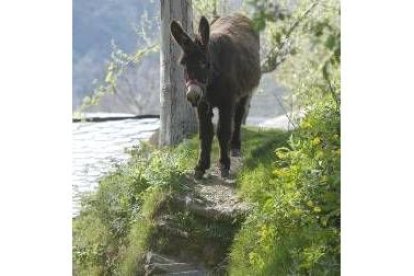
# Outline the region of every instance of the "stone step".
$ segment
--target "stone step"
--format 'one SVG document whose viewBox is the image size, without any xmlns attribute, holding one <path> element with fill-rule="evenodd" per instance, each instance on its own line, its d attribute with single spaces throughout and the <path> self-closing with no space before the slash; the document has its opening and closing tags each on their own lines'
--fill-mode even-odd
<svg viewBox="0 0 414 276">
<path fill-rule="evenodd" d="M 167 217 L 162 217 L 157 220 L 155 224 L 156 224 L 156 228 L 160 231 L 163 232 L 169 236 L 173 237 L 177 237 L 185 239 L 189 239 L 189 234 L 187 231 L 183 230 L 173 222 Z"/>
<path fill-rule="evenodd" d="M 249 212 L 251 208 L 247 204 L 243 203 L 225 204 L 217 204 L 216 202 L 205 199 L 201 199 L 192 195 L 179 195 L 181 196 L 176 196 L 171 199 L 171 203 L 175 206 L 175 208 L 184 210 L 192 213 L 198 216 L 204 217 L 209 220 L 224 221 L 232 221 L 235 219 L 241 219 L 245 217 Z"/>
<path fill-rule="evenodd" d="M 177 263 L 196 264 L 200 264 L 204 267 L 210 268 L 215 267 L 226 258 L 228 248 L 231 244 L 234 235 L 239 227 L 240 223 L 216 221 L 207 221 L 203 218 L 194 216 L 186 217 L 182 224 L 179 216 L 175 218 L 175 214 L 165 214 L 158 217 L 155 222 L 156 228 L 150 244 L 150 249 L 164 256 L 174 256 Z"/>
<path fill-rule="evenodd" d="M 181 225 L 177 222 L 177 218 L 173 219 L 172 215 L 162 215 L 155 220 L 155 228 L 157 233 L 168 239 L 172 239 L 186 241 L 196 241 L 201 238 L 219 242 L 228 242 L 229 234 L 236 230 L 241 221 L 231 220 L 224 221 L 214 220 L 206 220 L 203 218 L 197 217 L 185 218 L 193 220 L 193 225 Z"/>
<path fill-rule="evenodd" d="M 148 252 L 146 258 L 146 263 L 145 267 L 146 275 L 187 275 L 196 276 L 201 275 L 211 275 L 207 269 L 199 265 L 190 264 L 185 262 L 182 262 L 173 257 L 160 254 L 153 252 Z"/>
</svg>

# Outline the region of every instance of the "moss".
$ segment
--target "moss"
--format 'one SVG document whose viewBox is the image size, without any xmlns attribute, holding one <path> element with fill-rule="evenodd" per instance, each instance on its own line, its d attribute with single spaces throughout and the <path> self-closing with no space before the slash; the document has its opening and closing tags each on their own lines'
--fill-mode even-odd
<svg viewBox="0 0 414 276">
<path fill-rule="evenodd" d="M 132 275 L 143 274 L 142 268 L 141 264 L 144 257 L 149 248 L 149 241 L 154 228 L 153 216 L 163 200 L 165 196 L 164 191 L 159 187 L 152 187 L 146 191 L 141 212 L 139 218 L 135 221 L 132 222 L 131 228 L 127 238 L 129 242 L 127 249 L 123 253 L 120 262 L 120 275 Z"/>
</svg>

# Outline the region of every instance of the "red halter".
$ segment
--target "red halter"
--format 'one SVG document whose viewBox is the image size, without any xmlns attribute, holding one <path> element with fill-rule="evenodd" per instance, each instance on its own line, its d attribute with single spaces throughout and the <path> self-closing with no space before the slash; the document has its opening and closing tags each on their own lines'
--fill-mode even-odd
<svg viewBox="0 0 414 276">
<path fill-rule="evenodd" d="M 184 73 L 185 85 L 187 89 L 190 85 L 194 84 L 200 87 L 202 87 L 203 84 L 197 80 L 195 79 L 190 79 L 186 71 L 184 69 Z"/>
</svg>

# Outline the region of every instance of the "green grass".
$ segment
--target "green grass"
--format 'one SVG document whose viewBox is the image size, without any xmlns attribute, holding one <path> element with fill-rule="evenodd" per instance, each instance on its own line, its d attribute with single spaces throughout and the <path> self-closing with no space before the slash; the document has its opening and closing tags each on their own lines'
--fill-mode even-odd
<svg viewBox="0 0 414 276">
<path fill-rule="evenodd" d="M 125 251 L 122 256 L 119 267 L 120 275 L 136 275 L 140 270 L 140 262 L 143 255 L 148 249 L 150 235 L 154 227 L 152 219 L 154 214 L 164 197 L 164 193 L 161 188 L 156 186 L 149 189 L 145 192 L 145 197 L 140 215 L 136 220 L 132 222 L 130 230 L 127 237 L 128 244 Z"/>
<path fill-rule="evenodd" d="M 80 214 L 73 222 L 73 257 L 76 275 L 132 275 L 140 272 L 138 266 L 149 246 L 150 236 L 153 230 L 153 217 L 161 201 L 176 191 L 180 190 L 185 182 L 185 172 L 192 170 L 196 162 L 198 153 L 198 138 L 194 137 L 175 147 L 171 148 L 156 149 L 146 144 L 130 151 L 132 158 L 128 164 L 120 167 L 113 173 L 101 179 L 97 192 L 82 198 L 82 208 Z M 273 156 L 273 150 L 277 147 L 285 144 L 288 135 L 280 131 L 264 131 L 252 128 L 245 128 L 243 132 L 243 153 L 246 157 L 245 167 L 252 170 L 264 164 L 271 164 Z M 213 144 L 212 157 L 212 163 L 214 166 L 219 152 L 216 139 Z M 199 232 L 203 233 L 200 224 L 195 224 Z"/>
<path fill-rule="evenodd" d="M 249 200 L 257 199 L 264 192 L 263 190 L 264 186 L 262 184 L 267 183 L 267 179 L 272 173 L 274 163 L 276 159 L 275 152 L 276 148 L 287 146 L 287 141 L 291 133 L 279 130 L 263 130 L 255 128 L 249 128 L 244 131 L 243 158 L 243 169 L 238 177 L 238 188 L 242 196 Z"/>
</svg>

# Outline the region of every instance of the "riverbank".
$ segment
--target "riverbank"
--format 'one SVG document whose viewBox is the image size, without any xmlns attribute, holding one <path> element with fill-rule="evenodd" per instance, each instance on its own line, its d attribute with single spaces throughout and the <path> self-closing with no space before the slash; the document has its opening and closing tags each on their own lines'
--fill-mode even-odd
<svg viewBox="0 0 414 276">
<path fill-rule="evenodd" d="M 159 119 L 128 119 L 120 121 L 109 121 L 96 123 L 92 122 L 72 123 L 72 216 L 76 216 L 79 211 L 79 201 L 82 194 L 96 190 L 99 179 L 112 171 L 116 170 L 116 167 L 126 163 L 130 157 L 126 150 L 138 145 L 141 140 L 148 140 L 154 131 L 159 128 Z M 103 118 L 108 118 L 107 114 L 97 114 Z"/>
<path fill-rule="evenodd" d="M 82 194 L 95 191 L 100 178 L 115 170 L 117 166 L 124 164 L 129 160 L 130 156 L 127 152 L 129 149 L 139 145 L 140 141 L 147 141 L 151 136 L 159 127 L 159 119 L 137 119 L 115 120 L 106 120 L 113 117 L 121 118 L 134 116 L 130 114 L 120 114 L 94 113 L 92 114 L 86 114 L 84 118 L 99 118 L 103 120 L 96 122 L 77 122 L 72 124 L 72 199 L 73 197 L 72 217 L 78 215 L 79 211 L 79 201 Z M 265 128 L 277 128 L 285 130 L 291 130 L 294 126 L 289 120 L 289 116 L 283 115 L 272 118 L 264 117 L 248 117 L 247 125 Z"/>
</svg>

